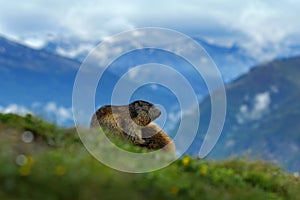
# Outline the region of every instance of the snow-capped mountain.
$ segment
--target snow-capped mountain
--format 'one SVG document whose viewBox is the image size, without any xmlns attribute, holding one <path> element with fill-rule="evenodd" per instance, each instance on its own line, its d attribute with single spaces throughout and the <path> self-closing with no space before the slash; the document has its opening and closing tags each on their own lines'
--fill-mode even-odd
<svg viewBox="0 0 300 200">
<path fill-rule="evenodd" d="M 236 45 L 228 46 L 229 47 L 220 45 L 212 44 L 202 39 L 194 38 L 194 40 L 198 42 L 206 50 L 220 70 L 226 82 L 230 81 L 249 70 L 250 67 L 258 63 L 258 59 L 253 58 L 247 54 L 244 50 Z M 41 49 L 46 51 L 50 53 L 77 60 L 81 62 L 84 60 L 90 51 L 95 47 L 102 42 L 100 41 L 81 41 L 78 39 L 74 38 L 60 37 L 62 38 L 56 37 L 58 38 L 53 38 L 44 44 L 44 45 Z M 170 64 L 172 64 L 173 57 L 168 56 L 164 55 L 163 57 L 159 57 L 156 61 L 164 62 Z M 130 62 L 133 58 L 129 56 L 125 61 Z M 140 60 L 146 58 L 137 58 L 135 54 L 134 60 Z M 153 55 L 147 55 L 150 57 Z"/>
<path fill-rule="evenodd" d="M 226 44 L 226 45 L 219 44 L 215 42 L 208 42 L 207 40 L 197 37 L 192 38 L 197 42 L 204 48 L 215 63 L 219 69 L 222 75 L 225 82 L 227 83 L 231 81 L 250 70 L 254 66 L 275 59 L 287 58 L 299 55 L 300 53 L 300 44 L 284 44 L 281 49 L 274 52 L 273 48 L 268 49 L 264 49 L 263 54 L 266 54 L 266 56 L 255 57 L 254 55 L 249 53 L 249 49 L 247 50 L 243 48 L 240 44 L 234 43 L 230 45 Z M 94 47 L 101 43 L 101 40 L 95 41 L 83 41 L 79 39 L 74 37 L 57 36 L 55 37 L 53 36 L 45 42 L 41 49 L 46 51 L 50 53 L 77 60 L 81 62 L 85 59 L 89 52 L 93 50 Z M 175 58 L 164 55 L 164 57 L 159 57 L 159 61 L 163 60 L 167 63 L 172 63 L 171 60 Z M 129 56 L 126 60 L 126 62 L 130 62 L 133 59 Z M 135 57 L 134 59 L 138 60 L 140 59 Z M 147 55 L 151 57 L 153 55 Z"/>
</svg>

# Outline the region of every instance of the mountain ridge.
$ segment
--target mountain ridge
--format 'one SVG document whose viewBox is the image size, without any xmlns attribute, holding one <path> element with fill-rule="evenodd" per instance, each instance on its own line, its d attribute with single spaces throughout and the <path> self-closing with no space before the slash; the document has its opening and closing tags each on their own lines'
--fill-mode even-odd
<svg viewBox="0 0 300 200">
<path fill-rule="evenodd" d="M 226 86 L 227 100 L 227 115 L 223 131 L 219 140 L 209 157 L 217 159 L 223 159 L 232 156 L 242 156 L 247 154 L 251 157 L 261 157 L 268 160 L 274 160 L 283 166 L 290 170 L 299 171 L 300 145 L 300 134 L 299 136 L 300 126 L 297 122 L 300 117 L 300 104 L 298 100 L 300 97 L 300 83 L 299 79 L 300 71 L 300 56 L 287 59 L 277 60 L 263 64 L 253 68 L 246 74 L 238 78 Z M 196 140 L 189 151 L 195 154 L 196 150 L 195 146 L 200 145 L 202 141 L 208 125 L 210 117 L 210 101 L 207 97 L 200 106 L 202 122 L 200 122 L 200 128 Z M 211 95 L 216 97 L 218 92 Z"/>
</svg>

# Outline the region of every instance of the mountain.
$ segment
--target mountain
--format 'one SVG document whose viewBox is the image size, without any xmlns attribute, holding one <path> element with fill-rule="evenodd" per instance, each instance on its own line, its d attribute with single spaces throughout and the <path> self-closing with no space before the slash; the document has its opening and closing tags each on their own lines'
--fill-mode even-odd
<svg viewBox="0 0 300 200">
<path fill-rule="evenodd" d="M 0 84 L 0 88 L 4 91 L 1 96 L 0 101 L 0 111 L 5 113 L 12 112 L 23 114 L 28 112 L 32 112 L 58 124 L 64 126 L 69 126 L 74 125 L 72 111 L 72 97 L 73 87 L 76 75 L 81 63 L 76 60 L 60 56 L 60 55 L 50 53 L 45 50 L 37 50 L 0 37 L 0 71 L 1 75 Z M 165 105 L 167 114 L 173 110 L 172 105 L 178 101 L 165 88 L 158 86 L 153 87 L 144 87 L 138 89 L 133 95 L 132 100 L 140 98 Z M 114 86 L 121 77 L 107 70 L 99 81 L 95 98 L 96 100 L 95 108 L 105 104 L 110 104 L 110 99 Z M 116 68 L 122 66 L 122 60 L 119 62 L 115 61 Z M 127 80 L 126 84 L 135 83 L 131 80 Z M 157 95 L 148 95 L 150 94 L 159 94 Z"/>
<path fill-rule="evenodd" d="M 208 90 L 202 76 L 195 70 L 193 66 L 184 59 L 172 53 L 157 49 L 147 48 L 149 49 L 138 49 L 122 55 L 110 64 L 108 71 L 117 77 L 121 77 L 132 68 L 147 63 L 158 63 L 162 65 L 170 66 L 181 74 L 188 81 L 195 92 L 198 99 L 200 101 L 208 94 Z M 214 45 L 200 39 L 194 38 L 208 53 L 216 64 L 222 75 L 223 80 L 227 83 L 249 70 L 257 61 L 247 55 L 245 51 L 244 51 L 236 45 L 229 47 Z M 134 98 L 137 99 L 141 98 L 152 102 L 156 104 L 160 104 L 166 112 L 166 120 L 164 128 L 168 131 L 174 128 L 173 124 L 177 121 L 180 116 L 180 105 L 174 93 L 168 88 L 157 84 L 150 87 L 143 87 L 134 93 Z M 79 41 L 74 38 L 68 39 L 58 39 L 50 41 L 44 48 L 44 50 L 56 54 L 70 57 L 77 60 L 82 61 L 84 56 L 88 54 L 88 46 L 91 50 L 98 43 L 94 42 Z M 145 70 L 145 71 L 140 70 L 138 73 L 133 73 L 129 75 L 130 80 L 127 82 L 135 82 L 137 78 L 141 77 L 145 80 L 149 78 L 156 82 L 164 81 L 168 82 L 184 91 L 178 79 L 168 73 L 158 72 L 154 75 Z M 110 102 L 106 100 L 102 100 L 107 97 L 103 95 L 95 100 L 98 104 Z M 112 86 L 117 82 L 113 81 L 106 85 L 112 92 Z M 101 90 L 99 87 L 97 91 Z M 79 51 L 80 50 L 87 50 L 85 51 Z"/>
<path fill-rule="evenodd" d="M 57 38 L 53 36 L 48 41 L 41 49 L 32 49 L 28 47 L 0 37 L 0 71 L 4 74 L 4 78 L 0 82 L 0 87 L 7 90 L 0 100 L 0 112 L 7 112 L 13 110 L 24 110 L 20 114 L 26 111 L 31 111 L 63 126 L 72 125 L 73 118 L 71 110 L 72 104 L 72 94 L 73 86 L 78 68 L 85 57 L 92 48 L 96 46 L 98 42 L 82 41 L 76 38 L 71 38 L 65 37 Z M 203 79 L 191 65 L 184 59 L 166 51 L 153 49 L 143 49 L 130 52 L 121 56 L 110 65 L 105 76 L 101 78 L 104 83 L 98 83 L 104 87 L 97 87 L 96 100 L 96 107 L 105 104 L 110 104 L 110 96 L 113 90 L 114 86 L 123 74 L 133 67 L 147 63 L 158 63 L 164 65 L 171 66 L 175 69 L 188 80 L 200 101 L 209 93 Z M 229 47 L 214 45 L 200 39 L 195 38 L 196 41 L 203 46 L 217 65 L 225 82 L 228 83 L 235 78 L 248 71 L 257 61 L 248 56 L 243 50 L 236 45 Z M 132 100 L 137 99 L 144 99 L 160 105 L 165 110 L 164 115 L 166 127 L 163 127 L 168 131 L 174 128 L 173 124 L 178 120 L 180 113 L 180 105 L 174 93 L 170 89 L 158 84 L 150 85 L 141 87 L 133 93 Z M 165 80 L 171 83 L 177 87 L 178 79 L 173 77 L 168 74 L 158 72 L 155 76 L 156 80 Z M 135 83 L 137 77 L 142 77 L 149 78 L 149 72 L 140 72 L 137 74 L 130 74 L 131 78 L 127 80 L 127 84 Z"/>
<path fill-rule="evenodd" d="M 52 54 L 42 50 L 35 50 L 11 41 L 4 38 L 0 38 L 0 71 L 1 75 L 0 84 L 0 88 L 6 92 L 2 93 L 0 100 L 0 106 L 4 112 L 8 112 L 12 109 L 18 113 L 19 107 L 30 111 L 34 111 L 43 116 L 47 114 L 44 108 L 47 104 L 52 105 L 52 112 L 57 107 L 64 116 L 71 114 L 66 113 L 71 104 L 71 98 L 73 83 L 77 70 L 79 67 L 80 63 L 71 59 Z M 55 120 L 52 115 L 51 120 Z"/>
<path fill-rule="evenodd" d="M 194 37 L 193 39 L 201 45 L 207 52 L 213 60 L 218 67 L 225 81 L 225 82 L 229 82 L 242 74 L 246 72 L 253 66 L 259 62 L 259 60 L 251 56 L 242 48 L 237 45 L 227 46 L 215 44 L 210 43 L 205 40 L 200 38 Z M 42 49 L 50 53 L 73 59 L 82 62 L 84 59 L 93 48 L 97 46 L 102 41 L 83 41 L 77 38 L 71 37 L 58 37 L 53 37 L 46 42 Z M 123 62 L 122 67 L 128 69 L 128 64 L 138 64 L 142 62 L 138 62 L 150 58 L 151 61 L 155 61 L 159 63 L 172 65 L 173 66 L 180 66 L 181 62 L 178 63 L 179 58 L 178 60 L 174 55 L 170 54 L 159 55 L 154 51 L 145 50 L 143 54 L 128 53 L 126 58 L 122 60 Z M 297 49 L 295 47 L 295 52 Z"/>
<path fill-rule="evenodd" d="M 21 114 L 25 112 L 33 112 L 61 125 L 72 125 L 72 114 L 71 110 L 73 85 L 75 80 L 76 74 L 80 66 L 80 58 L 73 59 L 61 56 L 62 51 L 72 53 L 77 46 L 80 49 L 83 44 L 74 39 L 57 41 L 52 40 L 42 49 L 33 49 L 4 38 L 0 36 L 0 70 L 3 77 L 0 81 L 0 87 L 5 88 L 6 92 L 2 96 L 0 100 L 0 112 L 5 112 L 16 111 Z M 128 54 L 121 56 L 111 64 L 105 74 L 101 79 L 97 88 L 96 99 L 96 107 L 105 104 L 111 104 L 110 99 L 114 86 L 123 74 L 133 67 L 141 64 L 158 62 L 160 64 L 171 66 L 175 69 L 187 79 L 195 91 L 199 99 L 203 98 L 208 92 L 204 82 L 200 75 L 196 72 L 190 64 L 182 58 L 161 50 L 144 49 L 130 52 Z M 176 97 L 169 88 L 156 84 L 139 87 L 133 94 L 131 100 L 140 99 L 147 100 L 156 104 L 160 104 L 165 111 L 166 124 L 172 124 L 177 120 L 180 106 Z M 165 80 L 175 85 L 179 80 L 168 74 L 157 72 L 155 76 L 156 80 Z M 149 72 L 140 72 L 137 74 L 131 74 L 126 82 L 126 85 L 138 84 L 136 81 L 137 77 L 142 77 L 147 78 Z M 174 127 L 164 127 L 168 130 Z M 84 46 L 89 44 L 87 41 Z M 58 112 L 60 116 L 57 116 Z"/>
<path fill-rule="evenodd" d="M 2 95 L 0 101 L 0 105 L 6 104 L 8 102 L 12 102 L 25 104 L 32 103 L 32 100 L 36 99 L 37 100 L 42 99 L 50 101 L 57 101 L 62 104 L 66 104 L 68 101 L 62 98 L 61 94 L 64 94 L 70 88 L 72 88 L 72 84 L 71 80 L 74 79 L 77 70 L 79 66 L 79 62 L 66 58 L 57 55 L 51 54 L 41 50 L 35 50 L 0 37 L 0 68 L 1 74 L 0 87 L 6 90 Z"/>
<path fill-rule="evenodd" d="M 49 38 L 43 40 L 46 40 L 45 44 L 41 49 L 50 53 L 69 58 L 82 62 L 88 54 L 99 42 L 88 41 L 84 40 L 84 41 L 74 37 L 59 36 L 61 37 L 56 36 L 52 36 Z"/>
<path fill-rule="evenodd" d="M 223 159 L 232 156 L 238 156 L 247 155 L 251 157 L 261 158 L 277 162 L 289 169 L 299 171 L 300 161 L 300 126 L 299 122 L 300 116 L 300 104 L 299 100 L 300 96 L 300 57 L 277 60 L 263 64 L 253 68 L 250 72 L 240 77 L 226 86 L 227 100 L 227 115 L 223 131 L 219 140 L 215 147 L 209 156 L 210 158 Z M 201 116 L 200 128 L 196 139 L 188 152 L 195 154 L 201 144 L 209 122 L 210 116 L 210 100 L 208 97 L 200 104 Z M 212 96 L 217 97 L 218 93 L 217 91 Z"/>
</svg>

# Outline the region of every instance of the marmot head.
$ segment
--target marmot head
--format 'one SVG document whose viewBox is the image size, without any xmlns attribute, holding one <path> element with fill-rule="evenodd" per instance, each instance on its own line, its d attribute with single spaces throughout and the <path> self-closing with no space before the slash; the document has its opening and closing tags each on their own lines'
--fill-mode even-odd
<svg viewBox="0 0 300 200">
<path fill-rule="evenodd" d="M 145 101 L 139 100 L 137 101 L 135 101 L 130 104 L 129 105 L 129 110 L 130 116 L 132 119 L 137 125 L 144 126 L 148 125 L 151 122 L 160 116 L 161 112 L 157 107 L 150 103 Z"/>
</svg>

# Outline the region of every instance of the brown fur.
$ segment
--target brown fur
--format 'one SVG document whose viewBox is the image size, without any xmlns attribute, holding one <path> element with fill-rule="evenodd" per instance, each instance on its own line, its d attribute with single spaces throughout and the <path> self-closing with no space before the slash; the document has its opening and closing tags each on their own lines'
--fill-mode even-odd
<svg viewBox="0 0 300 200">
<path fill-rule="evenodd" d="M 168 135 L 153 122 L 152 121 L 149 125 L 145 126 L 142 130 L 142 134 L 143 138 L 145 141 L 145 143 L 140 145 L 140 146 L 144 146 L 148 149 L 153 150 L 162 149 L 165 151 L 175 153 L 175 147 L 174 143 L 170 137 L 168 137 Z"/>
<path fill-rule="evenodd" d="M 90 125 L 91 128 L 102 127 L 110 133 L 115 135 L 125 140 L 130 140 L 134 144 L 151 150 L 155 150 L 162 149 L 165 151 L 175 153 L 175 146 L 171 138 L 152 121 L 159 117 L 161 113 L 159 109 L 152 104 L 144 101 L 136 101 L 128 105 L 118 106 L 104 106 L 97 110 L 93 116 Z"/>
</svg>

